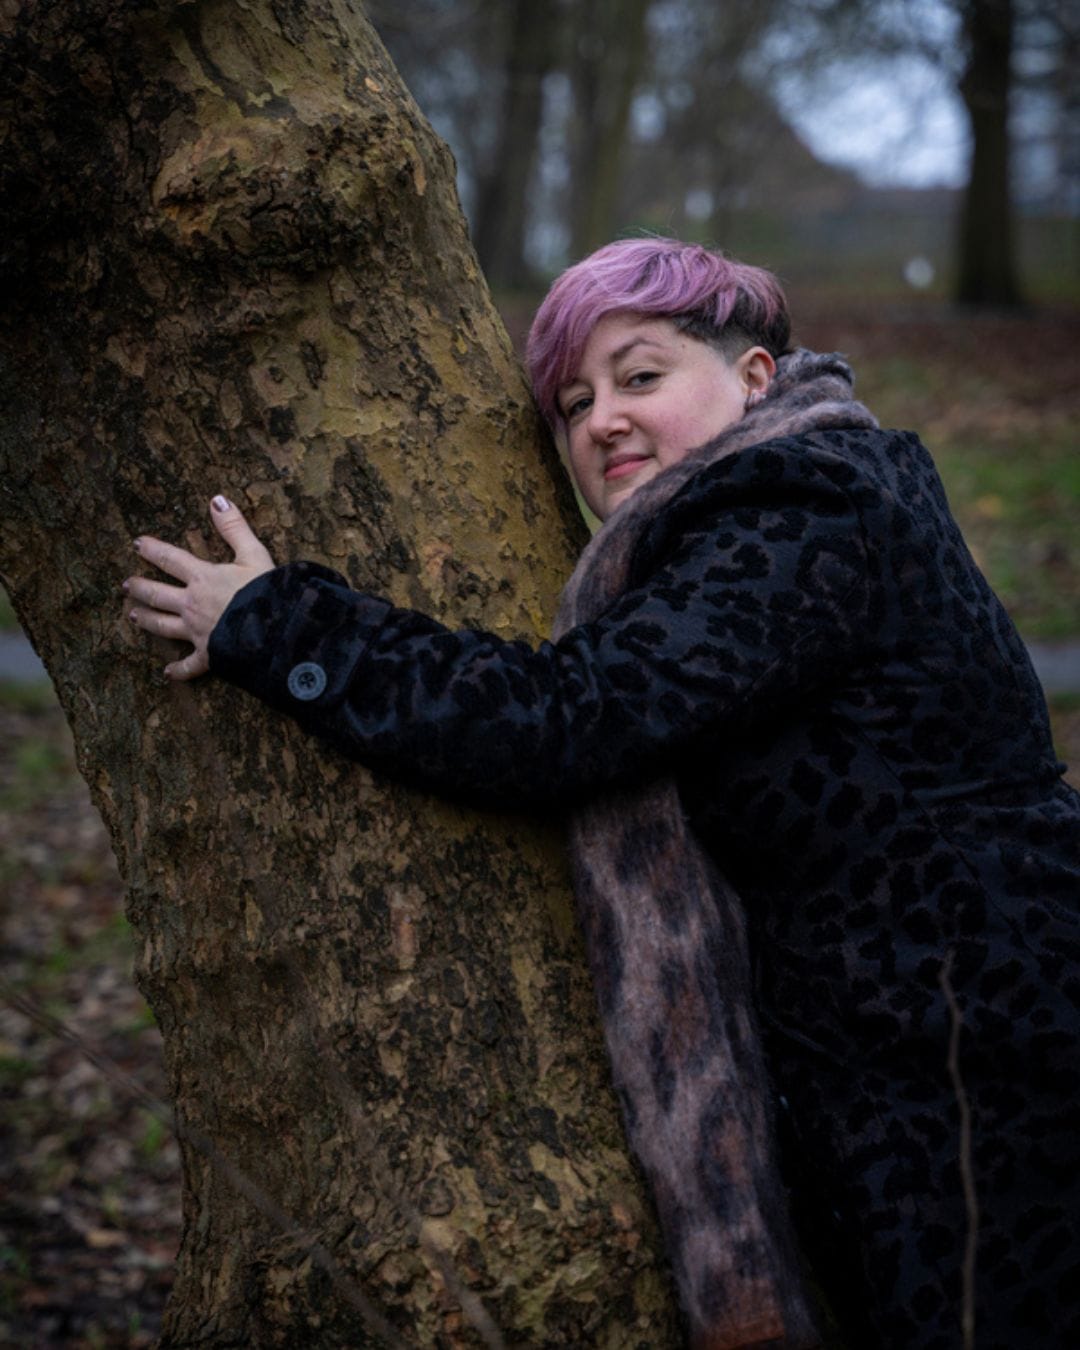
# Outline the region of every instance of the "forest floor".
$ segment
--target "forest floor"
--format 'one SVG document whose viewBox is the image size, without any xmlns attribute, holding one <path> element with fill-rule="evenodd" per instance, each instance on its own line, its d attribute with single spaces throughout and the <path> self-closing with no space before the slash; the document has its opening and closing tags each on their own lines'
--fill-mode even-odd
<svg viewBox="0 0 1080 1350">
<path fill-rule="evenodd" d="M 42 1018 L 58 1018 L 145 1090 L 165 1095 L 160 1035 L 132 980 L 132 937 L 123 914 L 122 888 L 103 826 L 75 767 L 70 735 L 49 684 L 0 686 L 0 1206 L 0 1344 L 39 1350 L 150 1346 L 158 1330 L 176 1255 L 180 1223 L 178 1150 L 170 1131 L 132 1095 L 101 1074 L 78 1047 L 18 1010 L 25 999 Z"/>
<path fill-rule="evenodd" d="M 178 1149 L 169 1130 L 120 1079 L 126 1074 L 141 1092 L 164 1095 L 160 1037 L 132 981 L 132 936 L 123 915 L 121 887 L 106 838 L 75 765 L 66 726 L 48 685 L 0 685 L 0 1344 L 39 1350 L 148 1346 L 159 1330 L 180 1231 Z M 804 316 L 798 338 L 808 346 L 845 351 L 859 374 L 858 391 L 885 424 L 915 427 L 934 451 L 968 540 L 1028 639 L 1080 639 L 1080 463 L 1075 447 L 1080 421 L 1080 314 L 976 318 L 921 309 L 831 305 L 827 298 L 796 297 L 795 310 Z M 1080 786 L 1080 696 L 1052 699 L 1055 739 Z M 49 1020 L 60 1019 L 120 1071 L 106 1077 Z"/>
</svg>

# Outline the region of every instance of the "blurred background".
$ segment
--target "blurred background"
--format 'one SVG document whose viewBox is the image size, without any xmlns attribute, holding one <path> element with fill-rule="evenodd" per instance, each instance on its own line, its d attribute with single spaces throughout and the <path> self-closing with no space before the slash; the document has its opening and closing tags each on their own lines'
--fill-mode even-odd
<svg viewBox="0 0 1080 1350">
<path fill-rule="evenodd" d="M 548 280 L 562 267 L 613 237 L 644 230 L 698 240 L 777 271 L 787 287 L 801 343 L 846 352 L 857 370 L 857 391 L 886 425 L 916 428 L 934 454 L 968 543 L 1028 641 L 1047 690 L 1057 746 L 1080 784 L 1080 12 L 1077 0 L 374 0 L 366 6 L 420 105 L 452 148 L 474 241 L 511 334 L 519 344 Z M 168 1125 L 18 1005 L 23 998 L 59 1017 L 152 1093 L 163 1091 L 159 1035 L 131 980 L 132 943 L 109 845 L 75 765 L 69 735 L 52 690 L 0 590 L 0 1344 L 33 1347 L 147 1347 L 159 1328 L 179 1230 L 178 1158 Z"/>
<path fill-rule="evenodd" d="M 460 191 L 485 273 L 496 289 L 530 287 L 618 234 L 643 229 L 716 244 L 782 271 L 789 282 L 879 294 L 900 287 L 985 305 L 1076 299 L 1080 282 L 1080 17 L 1076 0 L 371 0 L 368 10 L 419 104 L 457 156 Z"/>
</svg>

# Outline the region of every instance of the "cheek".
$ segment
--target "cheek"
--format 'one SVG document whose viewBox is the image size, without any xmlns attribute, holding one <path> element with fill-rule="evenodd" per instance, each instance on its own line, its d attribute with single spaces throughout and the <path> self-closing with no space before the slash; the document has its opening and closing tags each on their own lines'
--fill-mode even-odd
<svg viewBox="0 0 1080 1350">
<path fill-rule="evenodd" d="M 694 444 L 698 446 L 712 439 L 742 418 L 745 410 L 741 389 L 726 389 L 713 399 L 707 409 L 703 409 L 694 420 L 696 437 Z"/>
<path fill-rule="evenodd" d="M 572 482 L 580 489 L 582 484 L 583 474 L 587 467 L 587 460 L 572 443 L 564 451 L 564 462 Z"/>
<path fill-rule="evenodd" d="M 689 453 L 713 439 L 742 415 L 741 403 L 733 409 L 726 400 L 712 399 L 706 407 L 688 411 L 686 415 L 672 419 L 661 439 L 663 449 L 661 457 L 664 464 L 677 463 Z"/>
<path fill-rule="evenodd" d="M 598 510 L 598 497 L 600 468 L 595 456 L 576 451 L 571 445 L 564 453 L 564 462 L 572 484 L 594 513 Z"/>
</svg>

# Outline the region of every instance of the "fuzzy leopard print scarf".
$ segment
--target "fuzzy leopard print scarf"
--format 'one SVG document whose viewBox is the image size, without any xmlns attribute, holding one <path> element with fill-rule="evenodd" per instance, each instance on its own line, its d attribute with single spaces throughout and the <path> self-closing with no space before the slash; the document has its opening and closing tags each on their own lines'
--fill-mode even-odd
<svg viewBox="0 0 1080 1350">
<path fill-rule="evenodd" d="M 675 781 L 669 778 L 633 791 L 608 793 L 577 812 L 570 826 L 576 896 L 616 1088 L 622 1102 L 629 1142 L 648 1177 L 696 1350 L 726 1350 L 764 1345 L 791 1350 L 820 1344 L 806 1298 L 772 1138 L 771 1094 L 753 1010 L 743 908 L 685 824 Z M 723 457 L 771 439 L 829 428 L 876 428 L 875 418 L 852 398 L 852 371 L 840 357 L 799 350 L 781 359 L 765 399 L 725 432 L 635 491 L 588 545 L 562 597 L 554 636 L 601 616 L 626 589 L 633 548 L 652 519 L 694 474 Z M 657 1086 L 657 1060 L 663 1065 L 662 1091 Z"/>
</svg>

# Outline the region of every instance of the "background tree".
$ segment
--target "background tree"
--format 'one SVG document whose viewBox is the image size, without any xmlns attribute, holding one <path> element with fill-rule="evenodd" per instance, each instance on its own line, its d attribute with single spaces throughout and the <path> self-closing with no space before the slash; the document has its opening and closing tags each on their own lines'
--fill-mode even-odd
<svg viewBox="0 0 1080 1350">
<path fill-rule="evenodd" d="M 543 632 L 581 531 L 467 243 L 446 152 L 418 114 L 357 6 L 348 0 L 10 0 L 0 12 L 0 241 L 5 304 L 0 322 L 0 576 L 53 679 L 127 882 L 140 982 L 161 1028 L 184 1156 L 185 1232 L 162 1344 L 462 1344 L 506 1339 L 526 1344 L 675 1345 L 678 1336 L 648 1208 L 626 1154 L 607 1080 L 554 832 L 405 793 L 309 744 L 292 725 L 221 685 L 168 686 L 154 672 L 166 660 L 122 624 L 118 580 L 134 567 L 129 540 L 147 530 L 211 552 L 205 514 L 209 494 L 229 490 L 277 557 L 314 556 L 400 601 L 510 635 Z"/>
<path fill-rule="evenodd" d="M 967 115 L 971 144 L 967 181 L 962 196 L 956 236 L 955 298 L 963 303 L 1010 306 L 1021 302 L 1015 262 L 1014 196 L 1011 175 L 1012 107 L 1016 78 L 1015 49 L 1017 37 L 1014 0 L 889 0 L 825 0 L 798 12 L 790 26 L 783 10 L 776 29 L 783 39 L 774 46 L 778 71 L 798 69 L 807 77 L 815 69 L 827 71 L 840 62 L 894 61 L 914 54 L 938 68 L 957 91 Z M 1028 0 L 1032 13 L 1055 0 Z"/>
<path fill-rule="evenodd" d="M 514 0 L 507 8 L 510 26 L 501 92 L 496 100 L 498 112 L 493 148 L 479 175 L 474 236 L 477 252 L 486 276 L 493 285 L 507 288 L 522 287 L 534 279 L 526 258 L 526 237 L 530 196 L 539 148 L 544 106 L 543 85 L 556 60 L 559 35 L 559 7 L 555 0 Z"/>
<path fill-rule="evenodd" d="M 971 133 L 970 170 L 960 212 L 956 298 L 966 304 L 1016 305 L 1020 299 L 1014 259 L 1014 233 L 1010 173 L 1011 148 L 1010 111 L 1013 76 L 1015 24 L 1013 0 L 962 0 L 960 11 L 964 41 L 964 65 L 957 87 L 968 116 Z"/>
<path fill-rule="evenodd" d="M 564 261 L 581 256 L 634 224 L 663 229 L 699 229 L 724 237 L 734 204 L 745 205 L 755 186 L 771 178 L 791 184 L 791 146 L 811 160 L 782 121 L 768 90 L 755 86 L 746 71 L 780 4 L 744 1 L 719 7 L 707 0 L 642 0 L 630 5 L 604 0 L 549 0 L 492 7 L 488 0 L 402 0 L 373 6 L 373 17 L 418 99 L 454 147 L 477 248 L 488 279 L 501 288 L 528 287 L 556 253 Z M 702 217 L 685 211 L 686 196 L 699 203 L 706 194 L 713 206 Z"/>
<path fill-rule="evenodd" d="M 1015 68 L 1017 80 L 1012 161 L 1016 185 L 1043 213 L 1067 223 L 1072 238 L 1066 265 L 1074 280 L 1080 276 L 1080 0 L 1016 0 L 1019 41 Z"/>
<path fill-rule="evenodd" d="M 1076 216 L 1076 71 L 1080 8 L 1075 0 L 822 0 L 813 5 L 737 0 L 719 7 L 708 0 L 653 0 L 638 6 L 544 0 L 523 17 L 518 6 L 480 0 L 379 0 L 375 15 L 411 87 L 457 153 L 462 191 L 484 263 L 496 286 L 518 290 L 613 235 L 640 227 L 716 241 L 781 270 L 789 278 L 852 277 L 860 268 L 897 277 L 915 255 L 927 254 L 969 303 L 1008 304 L 1021 297 L 1017 253 L 1022 243 L 1028 288 L 1036 294 L 1069 259 L 1067 218 Z M 969 180 L 964 190 L 869 187 L 818 144 L 821 160 L 802 142 L 797 105 L 891 80 L 895 90 L 885 114 L 908 119 L 910 133 L 895 146 L 902 156 L 939 134 L 923 115 L 922 100 L 935 82 L 934 109 L 951 102 L 973 128 Z M 1012 13 L 1013 51 L 1002 86 L 1001 45 L 991 40 L 1002 5 Z M 547 16 L 545 41 L 526 39 L 514 16 L 538 33 Z"/>
<path fill-rule="evenodd" d="M 619 207 L 632 102 L 647 65 L 649 0 L 519 0 L 495 6 L 482 0 L 402 0 L 397 5 L 375 4 L 372 17 L 422 105 L 455 147 L 478 255 L 491 284 L 509 289 L 536 283 L 536 268 L 529 257 L 529 229 L 554 218 L 566 230 L 568 254 L 578 258 L 612 237 L 620 226 Z M 562 163 L 557 190 L 539 181 L 537 168 L 545 140 Z"/>
<path fill-rule="evenodd" d="M 793 137 L 780 118 L 768 91 L 755 86 L 748 69 L 777 9 L 777 0 L 738 0 L 719 9 L 707 0 L 664 0 L 650 9 L 650 58 L 639 86 L 638 131 L 623 157 L 628 169 L 619 196 L 621 220 L 670 221 L 669 227 L 683 232 L 696 231 L 715 241 L 729 238 L 734 211 L 753 203 L 756 190 L 776 171 L 790 185 L 792 163 L 785 152 Z"/>
<path fill-rule="evenodd" d="M 569 40 L 568 71 L 572 102 L 568 124 L 570 257 L 581 258 L 610 240 L 617 233 L 621 174 L 633 99 L 644 72 L 649 52 L 647 23 L 651 7 L 650 0 L 585 0 L 574 8 Z"/>
</svg>

